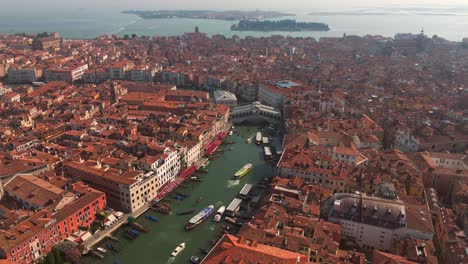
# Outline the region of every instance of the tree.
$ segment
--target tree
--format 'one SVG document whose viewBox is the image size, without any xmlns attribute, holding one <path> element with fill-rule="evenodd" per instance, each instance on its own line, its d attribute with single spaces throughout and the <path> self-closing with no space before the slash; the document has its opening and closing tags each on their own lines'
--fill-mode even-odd
<svg viewBox="0 0 468 264">
<path fill-rule="evenodd" d="M 123 40 L 129 40 L 129 38 L 130 38 L 128 34 L 125 34 L 123 38 L 125 39 Z"/>
<path fill-rule="evenodd" d="M 131 36 L 132 40 L 133 39 L 137 38 L 137 34 L 133 33 Z"/>
</svg>

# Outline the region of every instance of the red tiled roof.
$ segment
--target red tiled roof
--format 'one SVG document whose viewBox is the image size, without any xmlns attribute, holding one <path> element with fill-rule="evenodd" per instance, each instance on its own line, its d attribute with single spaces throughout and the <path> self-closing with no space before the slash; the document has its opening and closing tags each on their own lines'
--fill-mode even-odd
<svg viewBox="0 0 468 264">
<path fill-rule="evenodd" d="M 250 241 L 243 238 L 238 238 L 232 235 L 226 234 L 221 239 L 209 253 L 202 262 L 205 264 L 219 264 L 224 263 L 228 264 L 241 263 L 256 263 L 271 264 L 276 263 L 289 264 L 308 263 L 308 257 L 304 255 L 274 247 L 269 246 L 257 243 L 256 241 Z"/>
</svg>

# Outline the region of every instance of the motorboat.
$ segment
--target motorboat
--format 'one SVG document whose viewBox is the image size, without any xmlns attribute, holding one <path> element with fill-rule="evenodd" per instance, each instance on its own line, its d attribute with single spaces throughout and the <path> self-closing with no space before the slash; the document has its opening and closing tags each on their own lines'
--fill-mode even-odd
<svg viewBox="0 0 468 264">
<path fill-rule="evenodd" d="M 181 243 L 172 251 L 171 255 L 172 257 L 176 257 L 179 253 L 185 249 L 185 243 Z"/>
<path fill-rule="evenodd" d="M 214 215 L 213 221 L 218 222 L 220 221 L 223 215 L 226 208 L 225 206 L 221 206 L 218 210 L 215 216 Z"/>
</svg>

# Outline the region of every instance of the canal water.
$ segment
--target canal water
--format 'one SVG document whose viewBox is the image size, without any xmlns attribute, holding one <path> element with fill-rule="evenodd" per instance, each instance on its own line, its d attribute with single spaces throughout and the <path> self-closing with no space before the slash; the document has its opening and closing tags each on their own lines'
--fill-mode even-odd
<svg viewBox="0 0 468 264">
<path fill-rule="evenodd" d="M 200 248 L 209 250 L 211 246 L 210 241 L 218 238 L 217 231 L 224 222 L 215 223 L 209 219 L 193 230 L 186 232 L 183 227 L 191 217 L 209 205 L 214 205 L 216 210 L 223 205 L 227 206 L 246 183 L 258 183 L 262 178 L 274 176 L 275 168 L 264 162 L 263 149 L 255 144 L 255 134 L 259 128 L 254 126 L 240 126 L 235 128 L 241 133 L 239 135 L 228 136 L 225 141 L 233 141 L 237 143 L 230 145 L 222 145 L 221 148 L 233 148 L 232 150 L 226 151 L 219 157 L 212 161 L 207 168 L 208 173 L 202 175 L 203 182 L 196 183 L 188 180 L 185 182 L 186 188 L 179 188 L 175 191 L 190 195 L 182 201 L 170 200 L 174 212 L 169 215 L 164 215 L 151 210 L 145 213 L 158 217 L 160 221 L 155 223 L 141 216 L 137 221 L 152 230 L 147 233 L 143 234 L 134 240 L 130 240 L 122 236 L 123 230 L 116 231 L 113 235 L 121 242 L 105 241 L 100 244 L 104 248 L 106 243 L 111 243 L 121 249 L 118 253 L 108 251 L 105 258 L 101 260 L 93 257 L 84 257 L 81 262 L 85 264 L 92 263 L 112 264 L 117 263 L 125 264 L 142 263 L 165 264 L 163 263 L 186 264 L 192 255 L 203 257 Z M 255 165 L 254 170 L 239 180 L 232 180 L 234 173 L 248 162 Z M 186 243 L 186 248 L 176 258 L 170 257 L 170 253 L 182 242 Z M 187 211 L 192 209 L 196 209 L 193 214 L 182 216 L 176 215 L 177 212 Z M 251 144 L 247 144 L 245 139 L 254 137 Z M 198 198 L 202 197 L 201 202 L 197 203 Z"/>
</svg>

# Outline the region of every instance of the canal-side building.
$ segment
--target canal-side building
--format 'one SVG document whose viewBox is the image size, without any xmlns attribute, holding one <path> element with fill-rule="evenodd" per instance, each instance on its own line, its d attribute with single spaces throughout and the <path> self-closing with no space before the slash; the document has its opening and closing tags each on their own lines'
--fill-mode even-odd
<svg viewBox="0 0 468 264">
<path fill-rule="evenodd" d="M 67 239 L 79 230 L 89 228 L 94 221 L 97 214 L 103 211 L 106 206 L 106 197 L 104 193 L 91 188 L 80 182 L 72 185 L 68 194 L 62 196 L 56 197 L 38 210 L 25 211 L 9 207 L 8 199 L 4 199 L 0 204 L 0 208 L 2 208 L 2 221 L 0 224 L 0 262 L 4 259 L 12 261 L 21 264 L 27 264 L 36 262 L 48 254 L 56 244 Z M 47 199 L 40 196 L 46 195 L 44 191 L 32 191 L 35 195 L 35 199 L 42 200 Z M 37 186 L 36 179 L 26 178 Z M 16 184 L 28 184 L 24 181 Z"/>
<path fill-rule="evenodd" d="M 105 166 L 101 166 L 101 162 L 92 161 L 88 161 L 83 163 L 75 162 L 69 162 L 64 165 L 64 175 L 69 178 L 80 179 L 94 188 L 106 193 L 109 206 L 114 209 L 129 212 L 133 212 L 139 209 L 148 201 L 155 197 L 157 192 L 158 178 L 158 174 L 153 172 L 144 173 L 143 171 L 133 170 L 122 172 L 116 169 Z"/>
<path fill-rule="evenodd" d="M 147 173 L 152 173 L 156 174 L 155 185 L 150 189 L 156 191 L 162 186 L 168 182 L 173 181 L 179 172 L 181 167 L 181 159 L 179 151 L 175 149 L 166 147 L 163 151 L 163 153 L 157 156 L 153 156 L 147 155 L 139 160 L 138 161 L 138 167 L 149 175 L 151 175 Z M 151 191 L 150 194 L 155 193 Z M 152 199 L 155 195 L 151 197 Z M 155 190 L 153 187 L 156 187 Z"/>
<path fill-rule="evenodd" d="M 125 170 L 114 168 L 106 164 L 102 165 L 102 161 L 89 161 L 81 163 L 77 162 L 70 162 L 65 165 L 64 170 L 65 176 L 73 178 L 79 178 L 91 186 L 106 193 L 111 208 L 127 212 L 134 212 L 143 206 L 146 202 L 150 201 L 156 197 L 159 188 L 168 182 L 173 181 L 179 173 L 181 166 L 181 160 L 179 151 L 173 148 L 165 147 L 160 154 L 154 156 L 150 155 L 146 155 L 138 160 L 135 165 L 138 170 Z"/>
<path fill-rule="evenodd" d="M 432 240 L 434 232 L 430 214 L 427 205 L 418 206 L 414 206 L 397 199 L 388 199 L 370 196 L 360 193 L 336 193 L 329 197 L 323 204 L 321 210 L 322 215 L 329 221 L 340 225 L 342 235 L 347 239 L 353 241 L 362 248 L 369 251 L 376 250 L 388 251 L 391 249 L 395 239 L 406 238 L 413 238 L 423 240 Z"/>
<path fill-rule="evenodd" d="M 308 183 L 314 183 L 319 184 L 326 188 L 333 190 L 333 192 L 348 192 L 356 190 L 356 185 L 349 177 L 352 167 L 342 162 L 335 161 L 329 156 L 319 152 L 297 147 L 298 148 L 289 148 L 285 149 L 277 166 L 278 166 L 279 176 L 286 178 L 291 178 L 295 176 L 299 177 Z"/>
<path fill-rule="evenodd" d="M 187 140 L 179 143 L 180 144 L 181 160 L 182 166 L 189 167 L 193 166 L 203 155 L 202 148 L 202 142 L 200 141 L 191 140 Z"/>
<path fill-rule="evenodd" d="M 273 81 L 261 82 L 258 85 L 258 101 L 264 104 L 280 109 L 284 109 L 284 103 L 287 97 L 292 95 L 296 95 L 301 96 L 314 94 L 315 88 L 295 81 L 287 80 L 277 80 Z"/>
</svg>

